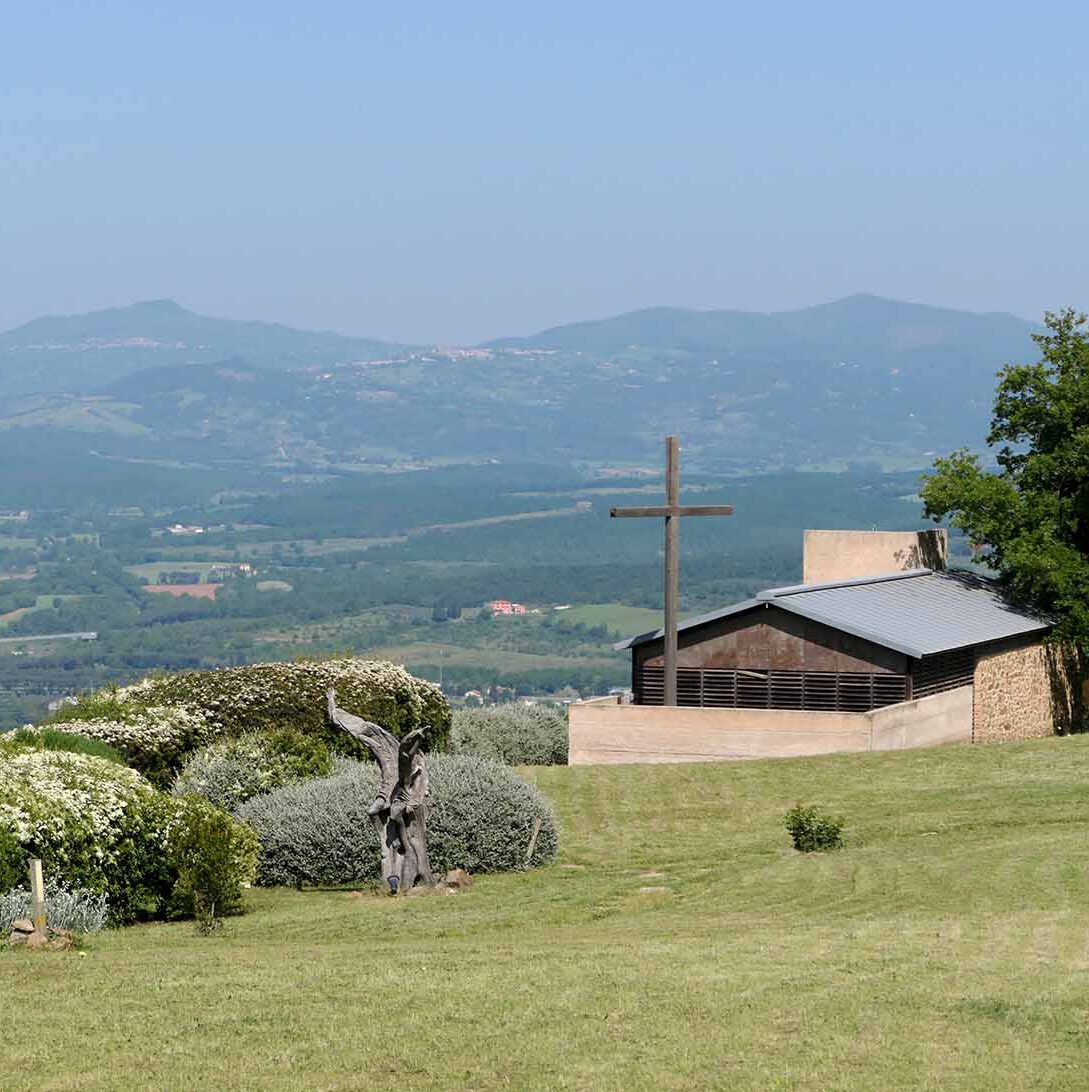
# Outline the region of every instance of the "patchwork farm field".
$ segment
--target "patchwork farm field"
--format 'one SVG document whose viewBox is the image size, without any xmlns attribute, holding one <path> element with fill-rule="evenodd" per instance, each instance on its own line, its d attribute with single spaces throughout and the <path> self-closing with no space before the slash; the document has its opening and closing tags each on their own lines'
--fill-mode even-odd
<svg viewBox="0 0 1089 1092">
<path fill-rule="evenodd" d="M 211 939 L 196 936 L 192 924 L 139 926 L 93 938 L 84 955 L 0 952 L 8 1031 L 0 1045 L 4 1089 L 631 1089 L 1084 1090 L 1089 1062 L 1089 738 L 1012 745 L 715 765 L 535 769 L 529 774 L 556 803 L 564 832 L 559 862 L 535 873 L 480 878 L 458 898 L 400 899 L 330 890 L 256 890 L 249 911 Z M 781 815 L 799 799 L 842 814 L 847 820 L 847 849 L 805 857 L 790 849 Z"/>
<path fill-rule="evenodd" d="M 636 607 L 618 603 L 605 603 L 603 604 L 586 604 L 575 606 L 564 612 L 564 620 L 570 623 L 580 623 L 590 626 L 604 625 L 613 633 L 628 636 L 654 630 L 662 625 L 662 612 L 646 608 Z"/>
</svg>

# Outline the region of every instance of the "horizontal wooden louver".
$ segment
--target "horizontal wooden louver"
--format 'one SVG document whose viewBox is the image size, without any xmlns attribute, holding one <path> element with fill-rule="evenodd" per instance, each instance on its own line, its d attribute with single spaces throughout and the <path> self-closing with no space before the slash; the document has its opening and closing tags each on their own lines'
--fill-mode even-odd
<svg viewBox="0 0 1089 1092">
<path fill-rule="evenodd" d="M 915 661 L 912 673 L 913 686 L 912 691 L 913 697 L 920 698 L 974 683 L 975 651 L 971 648 L 939 654 Z"/>
<path fill-rule="evenodd" d="M 703 704 L 702 697 L 702 672 L 697 669 L 679 669 L 677 673 L 677 703 L 681 706 L 699 707 Z"/>
<path fill-rule="evenodd" d="M 907 696 L 907 676 L 892 674 L 815 672 L 766 670 L 739 670 L 680 668 L 678 672 L 678 704 L 687 707 L 790 709 L 816 711 L 863 712 L 904 701 Z M 662 666 L 642 666 L 636 680 L 635 702 L 646 705 L 662 705 L 664 698 L 664 671 Z"/>
</svg>

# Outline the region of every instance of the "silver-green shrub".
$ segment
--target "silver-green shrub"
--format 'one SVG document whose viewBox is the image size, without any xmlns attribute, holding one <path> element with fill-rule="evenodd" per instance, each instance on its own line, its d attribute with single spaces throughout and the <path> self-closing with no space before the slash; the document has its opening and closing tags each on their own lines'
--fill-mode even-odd
<svg viewBox="0 0 1089 1092">
<path fill-rule="evenodd" d="M 256 830 L 261 842 L 258 882 L 267 885 L 354 883 L 379 879 L 380 855 L 378 840 L 367 811 L 377 789 L 378 772 L 375 765 L 342 759 L 332 776 L 293 784 L 250 800 L 237 813 Z M 431 799 L 427 822 L 428 842 L 432 866 L 436 873 L 462 867 L 472 873 L 524 869 L 536 818 L 541 826 L 528 868 L 552 862 L 558 849 L 555 813 L 546 797 L 505 764 L 472 756 L 435 755 L 428 758 Z"/>
<path fill-rule="evenodd" d="M 568 726 L 566 712 L 538 705 L 517 705 L 511 704 L 454 711 L 450 736 L 450 752 L 457 754 L 471 754 L 504 762 L 510 765 L 566 765 L 568 760 Z"/>
<path fill-rule="evenodd" d="M 268 733 L 251 732 L 204 747 L 192 755 L 175 780 L 173 787 L 174 795 L 196 793 L 227 812 L 234 812 L 246 800 L 298 780 L 328 774 L 332 768 L 330 751 L 323 741 L 289 730 L 275 730 Z"/>
<path fill-rule="evenodd" d="M 79 934 L 94 934 L 106 927 L 108 916 L 107 897 L 102 894 L 79 888 L 70 888 L 60 883 L 48 883 L 45 889 L 47 921 L 49 927 Z M 17 888 L 0 896 L 0 933 L 7 933 L 16 919 L 31 917 L 31 894 L 27 888 Z"/>
</svg>

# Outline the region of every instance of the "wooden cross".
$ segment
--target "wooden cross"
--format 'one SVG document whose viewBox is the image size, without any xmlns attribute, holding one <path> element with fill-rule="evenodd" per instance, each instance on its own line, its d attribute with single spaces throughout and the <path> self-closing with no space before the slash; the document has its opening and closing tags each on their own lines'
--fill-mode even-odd
<svg viewBox="0 0 1089 1092">
<path fill-rule="evenodd" d="M 666 506 L 611 508 L 610 516 L 616 518 L 641 518 L 650 517 L 665 518 L 664 579 L 664 706 L 677 706 L 677 604 L 679 589 L 679 518 L 685 516 L 730 516 L 733 512 L 733 505 L 682 506 L 680 502 L 679 445 L 677 436 L 667 436 L 666 441 Z"/>
</svg>

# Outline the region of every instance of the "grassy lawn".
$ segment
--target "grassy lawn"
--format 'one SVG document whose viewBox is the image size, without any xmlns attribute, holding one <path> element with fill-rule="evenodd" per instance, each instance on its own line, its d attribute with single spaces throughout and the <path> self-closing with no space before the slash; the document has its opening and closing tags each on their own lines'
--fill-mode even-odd
<svg viewBox="0 0 1089 1092">
<path fill-rule="evenodd" d="M 577 623 L 593 626 L 604 624 L 610 631 L 626 636 L 635 635 L 656 629 L 662 625 L 662 612 L 655 610 L 616 603 L 588 604 L 575 606 L 563 612 L 561 616 L 564 622 Z"/>
<path fill-rule="evenodd" d="M 7 1031 L 0 1045 L 0 1084 L 5 1089 L 657 1089 L 957 1090 L 1085 1089 L 1089 1070 L 1089 738 L 1014 745 L 713 765 L 541 769 L 531 774 L 556 802 L 565 828 L 561 861 L 535 874 L 484 877 L 459 898 L 393 900 L 334 891 L 256 891 L 248 914 L 211 939 L 198 938 L 189 924 L 137 927 L 95 938 L 85 955 L 0 953 Z M 849 847 L 836 854 L 804 858 L 787 848 L 781 814 L 798 799 L 827 806 L 848 819 Z"/>
</svg>

